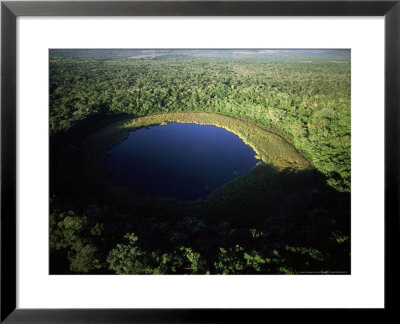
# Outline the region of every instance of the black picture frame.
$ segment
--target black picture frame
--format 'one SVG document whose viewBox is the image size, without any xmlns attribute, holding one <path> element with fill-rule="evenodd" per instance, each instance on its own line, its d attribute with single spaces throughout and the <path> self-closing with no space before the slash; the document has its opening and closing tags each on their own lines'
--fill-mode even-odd
<svg viewBox="0 0 400 324">
<path fill-rule="evenodd" d="M 385 310 L 396 310 L 396 300 L 393 296 L 397 289 L 399 280 L 392 259 L 397 259 L 399 242 L 399 144 L 400 64 L 400 0 L 390 1 L 277 1 L 271 0 L 249 1 L 184 1 L 89 1 L 1 1 L 1 8 L 1 296 L 1 322 L 10 323 L 75 323 L 188 322 L 234 322 L 250 316 L 255 319 L 267 310 L 213 309 L 214 310 L 175 309 L 16 309 L 16 130 L 16 17 L 21 16 L 385 16 L 385 196 Z"/>
</svg>

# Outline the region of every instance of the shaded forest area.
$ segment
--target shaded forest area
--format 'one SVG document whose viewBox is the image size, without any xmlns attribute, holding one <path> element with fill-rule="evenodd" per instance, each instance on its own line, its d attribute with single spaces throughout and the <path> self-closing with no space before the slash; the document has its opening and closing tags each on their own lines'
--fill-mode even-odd
<svg viewBox="0 0 400 324">
<path fill-rule="evenodd" d="M 348 51 L 259 53 L 255 55 L 211 52 L 207 55 L 190 52 L 159 51 L 150 53 L 115 51 L 65 51 L 50 51 L 50 273 L 191 274 L 236 274 L 343 273 L 350 273 L 350 56 Z M 87 176 L 84 166 L 84 140 L 113 124 L 137 117 L 186 112 L 203 112 L 234 117 L 258 127 L 268 129 L 283 137 L 301 153 L 313 167 L 307 169 L 281 168 L 271 163 L 264 163 L 249 173 L 220 188 L 209 199 L 191 202 L 157 198 L 136 198 L 124 188 L 114 188 L 113 195 L 97 182 Z"/>
</svg>

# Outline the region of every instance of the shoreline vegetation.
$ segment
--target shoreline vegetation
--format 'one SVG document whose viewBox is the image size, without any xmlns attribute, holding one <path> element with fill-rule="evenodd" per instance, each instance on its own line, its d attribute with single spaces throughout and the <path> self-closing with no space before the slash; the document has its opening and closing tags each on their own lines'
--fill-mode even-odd
<svg viewBox="0 0 400 324">
<path fill-rule="evenodd" d="M 82 143 L 81 147 L 83 162 L 84 173 L 91 178 L 97 180 L 99 186 L 110 188 L 111 191 L 116 186 L 110 183 L 107 179 L 107 174 L 111 169 L 103 165 L 109 153 L 108 152 L 111 148 L 120 143 L 127 138 L 129 132 L 142 128 L 148 128 L 154 126 L 166 125 L 171 122 L 184 123 L 190 123 L 204 125 L 213 125 L 224 129 L 236 135 L 243 140 L 244 143 L 252 148 L 256 153 L 255 157 L 266 164 L 271 164 L 280 170 L 287 168 L 295 170 L 305 170 L 311 168 L 309 162 L 296 151 L 295 148 L 278 135 L 248 122 L 235 118 L 216 114 L 195 112 L 193 113 L 173 113 L 134 118 L 131 118 L 113 123 L 100 131 L 87 137 Z"/>
<path fill-rule="evenodd" d="M 299 152 L 295 149 L 292 143 L 281 134 L 261 126 L 255 124 L 250 121 L 243 120 L 234 116 L 220 114 L 216 113 L 200 112 L 190 112 L 186 113 L 169 113 L 158 115 L 152 115 L 135 119 L 125 125 L 127 128 L 133 127 L 130 131 L 142 126 L 139 125 L 145 122 L 146 126 L 152 126 L 151 123 L 155 125 L 165 125 L 170 122 L 185 123 L 192 123 L 202 125 L 211 125 L 222 128 L 236 135 L 243 140 L 244 143 L 249 146 L 255 151 L 257 158 L 265 163 L 268 163 L 275 158 L 274 162 L 274 166 L 299 168 L 301 169 L 310 167 L 309 161 Z M 278 162 L 279 156 L 283 161 Z"/>
<path fill-rule="evenodd" d="M 251 51 L 247 53 L 225 51 L 50 50 L 50 274 L 296 274 L 307 273 L 324 274 L 337 273 L 350 274 L 350 199 L 350 152 L 350 51 Z M 235 176 L 233 180 L 214 191 L 205 200 L 187 201 L 156 197 L 139 197 L 126 188 L 114 185 L 107 178 L 108 170 L 104 163 L 110 149 L 122 141 L 135 129 L 167 124 L 171 122 L 205 124 L 223 128 L 238 136 L 254 150 L 258 165 L 248 173 Z"/>
</svg>

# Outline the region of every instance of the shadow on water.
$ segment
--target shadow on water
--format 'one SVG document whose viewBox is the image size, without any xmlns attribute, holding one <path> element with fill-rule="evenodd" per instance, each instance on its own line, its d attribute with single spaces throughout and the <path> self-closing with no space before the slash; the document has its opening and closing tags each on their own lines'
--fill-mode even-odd
<svg viewBox="0 0 400 324">
<path fill-rule="evenodd" d="M 299 215 L 313 205 L 317 207 L 322 206 L 332 206 L 336 209 L 343 205 L 349 205 L 350 194 L 337 192 L 326 184 L 325 178 L 315 170 L 310 169 L 306 170 L 281 169 L 273 166 L 264 164 L 255 168 L 249 173 L 237 178 L 218 189 L 206 199 L 202 199 L 195 201 L 186 201 L 157 197 L 139 197 L 125 188 L 113 186 L 113 192 L 98 187 L 96 182 L 92 188 L 87 182 L 87 188 L 90 192 L 90 196 L 99 202 L 108 203 L 116 206 L 123 212 L 137 211 L 144 215 L 151 216 L 160 213 L 164 215 L 171 213 L 172 216 L 183 215 L 188 212 L 192 213 L 198 216 L 219 220 L 228 218 L 239 223 L 251 220 L 257 221 L 276 215 L 282 216 L 289 213 L 295 213 Z"/>
</svg>

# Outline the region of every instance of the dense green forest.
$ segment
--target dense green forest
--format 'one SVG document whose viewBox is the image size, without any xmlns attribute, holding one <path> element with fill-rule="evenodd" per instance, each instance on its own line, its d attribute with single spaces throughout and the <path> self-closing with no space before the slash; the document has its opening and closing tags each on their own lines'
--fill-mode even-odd
<svg viewBox="0 0 400 324">
<path fill-rule="evenodd" d="M 50 273 L 183 274 L 241 274 L 350 273 L 350 80 L 350 51 L 345 51 L 198 51 L 50 50 L 50 81 Z M 154 118 L 154 123 L 161 123 L 160 114 L 166 121 L 175 120 L 184 113 L 207 113 L 207 123 L 218 125 L 219 116 L 232 118 L 248 125 L 240 130 L 244 138 L 267 155 L 257 141 L 257 128 L 283 138 L 301 157 L 301 168 L 264 159 L 261 166 L 220 188 L 207 199 L 192 202 L 150 197 L 137 197 L 125 189 L 105 185 L 103 172 L 100 163 L 87 165 L 88 161 L 101 161 L 110 145 L 114 144 L 115 127 L 141 117 Z"/>
</svg>

